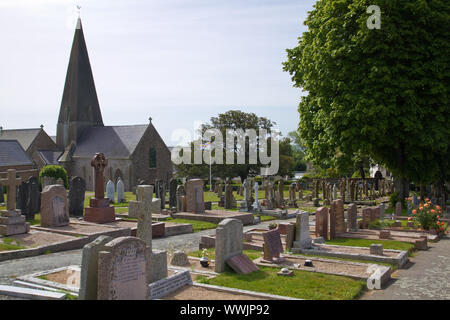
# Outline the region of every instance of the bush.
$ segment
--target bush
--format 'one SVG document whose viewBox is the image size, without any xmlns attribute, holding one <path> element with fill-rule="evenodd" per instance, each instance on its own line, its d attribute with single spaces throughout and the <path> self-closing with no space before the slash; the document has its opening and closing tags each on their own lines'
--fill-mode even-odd
<svg viewBox="0 0 450 320">
<path fill-rule="evenodd" d="M 408 220 L 414 219 L 424 230 L 428 230 L 433 229 L 437 231 L 435 232 L 442 233 L 445 231 L 445 223 L 439 221 L 440 217 L 442 213 L 440 206 L 436 205 L 433 208 L 428 198 L 425 203 L 420 205 L 418 209 L 414 209 L 412 212 L 414 217 L 410 217 Z"/>
<path fill-rule="evenodd" d="M 393 192 L 393 193 L 389 195 L 389 199 L 390 205 L 392 208 L 395 208 L 397 202 L 400 201 L 402 204 L 402 208 L 406 208 L 407 207 L 405 199 L 400 199 L 399 197 L 399 193 L 397 192 Z"/>
<path fill-rule="evenodd" d="M 39 182 L 42 187 L 42 177 L 47 176 L 47 177 L 51 177 L 57 180 L 57 179 L 61 178 L 64 182 L 64 185 L 67 190 L 68 186 L 68 179 L 67 172 L 62 166 L 54 165 L 49 165 L 42 168 L 39 174 Z"/>
</svg>

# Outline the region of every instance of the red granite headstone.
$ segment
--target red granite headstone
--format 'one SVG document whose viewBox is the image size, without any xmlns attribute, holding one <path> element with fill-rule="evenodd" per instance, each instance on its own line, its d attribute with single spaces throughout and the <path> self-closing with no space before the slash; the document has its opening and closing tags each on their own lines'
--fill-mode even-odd
<svg viewBox="0 0 450 320">
<path fill-rule="evenodd" d="M 240 274 L 247 274 L 256 271 L 260 270 L 259 269 L 253 262 L 253 261 L 248 258 L 249 257 L 244 254 L 239 254 L 227 259 L 226 263 L 236 272 Z"/>
<path fill-rule="evenodd" d="M 264 245 L 264 260 L 272 261 L 275 258 L 280 258 L 280 254 L 284 251 L 283 248 L 280 234 L 279 230 L 275 229 L 263 233 Z"/>
<path fill-rule="evenodd" d="M 328 240 L 328 211 L 329 211 L 327 207 L 321 207 L 316 210 L 315 217 L 316 222 L 315 229 L 315 233 L 316 237 L 322 237 L 326 240 Z"/>
<path fill-rule="evenodd" d="M 103 172 L 108 163 L 108 161 L 105 157 L 103 153 L 97 153 L 91 161 L 91 165 L 94 169 L 95 173 L 94 178 L 94 184 L 95 194 L 94 198 L 90 198 L 90 207 L 85 208 L 85 213 L 84 220 L 87 221 L 97 223 L 107 223 L 115 221 L 115 216 L 114 207 L 109 207 L 110 199 L 104 197 L 104 177 Z"/>
</svg>

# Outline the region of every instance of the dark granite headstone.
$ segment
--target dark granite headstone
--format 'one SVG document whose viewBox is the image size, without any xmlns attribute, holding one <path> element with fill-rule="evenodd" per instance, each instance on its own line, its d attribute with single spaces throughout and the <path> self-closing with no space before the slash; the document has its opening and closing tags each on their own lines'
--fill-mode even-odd
<svg viewBox="0 0 450 320">
<path fill-rule="evenodd" d="M 171 179 L 169 185 L 169 207 L 172 208 L 177 206 L 177 194 L 176 196 L 177 188 L 177 183 L 176 179 Z"/>
<path fill-rule="evenodd" d="M 83 216 L 85 196 L 86 187 L 85 180 L 80 177 L 73 177 L 69 183 L 69 192 L 68 196 L 69 204 L 69 214 L 72 216 L 79 216 L 79 217 Z"/>
<path fill-rule="evenodd" d="M 276 259 L 280 258 L 280 254 L 284 251 L 282 245 L 280 233 L 278 229 L 274 229 L 263 233 L 264 243 L 264 260 L 272 261 L 274 258 Z"/>
<path fill-rule="evenodd" d="M 38 179 L 35 177 L 31 177 L 26 181 L 22 182 L 18 187 L 17 198 L 17 208 L 21 210 L 22 214 L 25 215 L 27 220 L 34 219 L 34 215 L 40 211 L 40 195 Z"/>
<path fill-rule="evenodd" d="M 4 197 L 4 190 L 2 185 L 0 185 L 0 203 L 4 203 L 5 202 Z"/>
</svg>

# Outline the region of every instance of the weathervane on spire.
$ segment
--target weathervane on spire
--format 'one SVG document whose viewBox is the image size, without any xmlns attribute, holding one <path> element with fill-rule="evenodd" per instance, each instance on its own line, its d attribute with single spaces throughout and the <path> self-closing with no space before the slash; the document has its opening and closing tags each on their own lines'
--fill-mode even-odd
<svg viewBox="0 0 450 320">
<path fill-rule="evenodd" d="M 81 6 L 80 5 L 76 5 L 77 8 L 78 18 L 80 18 Z"/>
</svg>

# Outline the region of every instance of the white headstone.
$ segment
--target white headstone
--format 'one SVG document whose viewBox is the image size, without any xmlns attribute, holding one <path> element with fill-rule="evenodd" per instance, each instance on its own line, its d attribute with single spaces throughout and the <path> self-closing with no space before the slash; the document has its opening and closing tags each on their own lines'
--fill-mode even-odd
<svg viewBox="0 0 450 320">
<path fill-rule="evenodd" d="M 114 202 L 115 198 L 115 188 L 114 183 L 110 180 L 109 180 L 106 186 L 106 198 L 110 199 L 111 202 Z"/>
<path fill-rule="evenodd" d="M 117 184 L 116 191 L 117 189 L 117 203 L 125 202 L 126 201 L 124 189 L 124 184 L 120 178 L 119 177 Z"/>
</svg>

